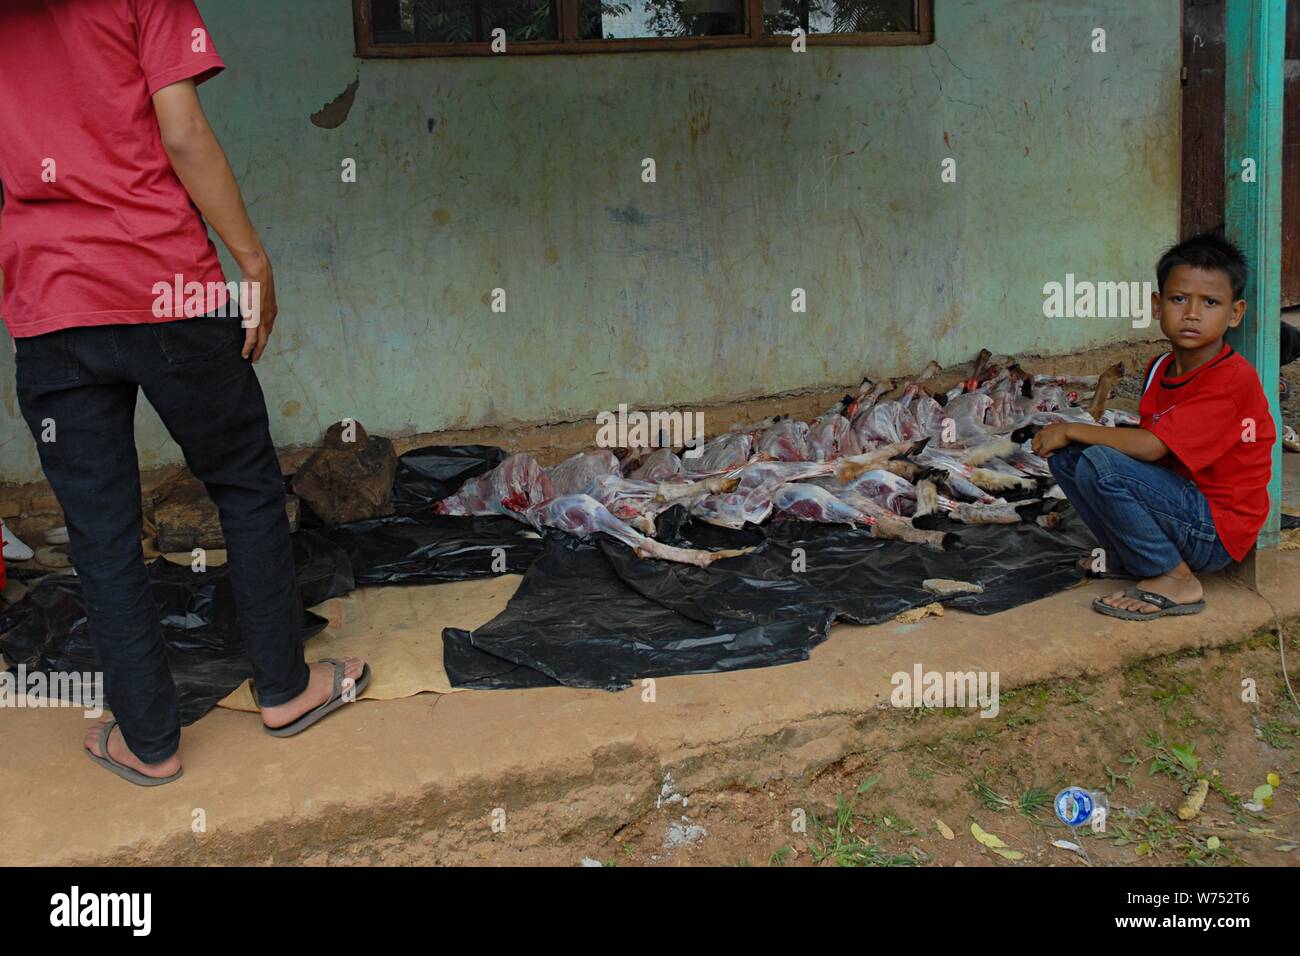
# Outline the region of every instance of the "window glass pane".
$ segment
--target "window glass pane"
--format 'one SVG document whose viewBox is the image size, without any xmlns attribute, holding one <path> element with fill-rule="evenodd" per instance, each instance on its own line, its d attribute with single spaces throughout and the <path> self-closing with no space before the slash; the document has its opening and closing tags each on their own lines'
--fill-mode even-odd
<svg viewBox="0 0 1300 956">
<path fill-rule="evenodd" d="M 391 43 L 486 42 L 492 40 L 492 31 L 498 27 L 504 30 L 507 41 L 549 40 L 558 39 L 557 23 L 551 0 L 373 0 L 373 41 L 377 44 Z"/>
<path fill-rule="evenodd" d="M 796 27 L 802 27 L 807 34 L 892 32 L 914 32 L 918 30 L 914 0 L 764 0 L 764 33 L 769 34 L 791 34 Z"/>
<path fill-rule="evenodd" d="M 622 39 L 743 35 L 745 31 L 745 0 L 624 0 L 620 2 L 602 2 L 598 0 L 579 0 L 578 15 L 579 36 L 583 39 Z"/>
</svg>

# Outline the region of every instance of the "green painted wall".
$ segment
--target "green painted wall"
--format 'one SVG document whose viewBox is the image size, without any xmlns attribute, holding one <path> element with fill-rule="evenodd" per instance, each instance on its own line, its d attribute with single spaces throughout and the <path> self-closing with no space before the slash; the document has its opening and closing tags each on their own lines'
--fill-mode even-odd
<svg viewBox="0 0 1300 956">
<path fill-rule="evenodd" d="M 277 444 L 313 443 L 330 422 L 349 415 L 385 435 L 517 421 L 575 420 L 624 402 L 649 406 L 740 398 L 917 369 L 932 357 L 945 364 L 967 360 L 979 350 L 1064 352 L 1136 335 L 1127 319 L 1043 319 L 1042 286 L 1052 280 L 1148 280 L 1160 247 L 1176 238 L 1179 179 L 1179 8 L 1176 0 L 937 1 L 936 43 L 924 47 L 776 49 L 558 57 L 356 60 L 348 0 L 199 0 L 229 70 L 203 88 L 203 97 L 275 263 L 281 311 L 271 351 L 260 367 Z M 2 479 L 39 478 L 35 446 L 16 412 L 11 354 L 0 349 Z M 137 429 L 142 465 L 180 459 L 153 412 L 142 403 Z M 335 129 L 318 128 L 309 118 L 356 80 L 360 83 L 348 118 Z M 507 313 L 492 313 L 486 298 L 496 286 L 507 290 Z M 807 289 L 808 312 L 791 313 L 793 287 Z M 939 180 L 944 157 L 957 159 L 957 183 Z M 1107 30 L 1107 53 L 1090 52 L 1092 29 Z M 343 158 L 357 160 L 358 182 L 341 183 Z M 658 182 L 640 180 L 644 157 L 656 159 Z"/>
</svg>

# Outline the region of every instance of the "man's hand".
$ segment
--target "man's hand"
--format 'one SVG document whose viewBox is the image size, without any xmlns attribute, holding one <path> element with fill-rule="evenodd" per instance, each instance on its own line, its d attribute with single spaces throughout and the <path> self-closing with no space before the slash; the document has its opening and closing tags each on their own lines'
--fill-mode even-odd
<svg viewBox="0 0 1300 956">
<path fill-rule="evenodd" d="M 264 352 L 278 312 L 272 267 L 264 250 L 260 250 L 254 257 L 245 257 L 240 264 L 244 285 L 241 286 L 241 317 L 246 329 L 245 342 L 240 354 L 246 359 L 251 356 L 254 363 L 258 362 Z M 255 294 L 245 294 L 244 289 L 255 290 Z"/>
<path fill-rule="evenodd" d="M 153 95 L 153 100 L 163 144 L 174 170 L 202 215 L 226 245 L 239 267 L 245 282 L 257 284 L 257 296 L 241 294 L 241 312 L 246 323 L 246 338 L 241 354 L 257 362 L 263 354 L 277 314 L 277 306 L 271 264 L 252 224 L 227 159 L 202 110 L 193 80 L 184 80 L 163 88 Z"/>
<path fill-rule="evenodd" d="M 1031 447 L 1034 453 L 1044 458 L 1049 458 L 1054 451 L 1071 443 L 1069 435 L 1069 423 L 1059 422 L 1044 426 L 1033 438 Z"/>
</svg>

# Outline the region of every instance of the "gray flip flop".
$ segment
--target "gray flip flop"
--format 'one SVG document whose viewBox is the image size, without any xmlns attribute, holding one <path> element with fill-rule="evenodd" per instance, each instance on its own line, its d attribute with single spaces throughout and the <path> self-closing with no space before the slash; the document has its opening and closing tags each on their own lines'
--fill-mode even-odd
<svg viewBox="0 0 1300 956">
<path fill-rule="evenodd" d="M 110 719 L 102 728 L 99 741 L 103 756 L 99 756 L 84 748 L 87 755 L 91 760 L 118 776 L 136 785 L 148 787 L 158 786 L 172 782 L 182 776 L 183 769 L 167 777 L 150 777 L 113 759 L 109 753 L 108 740 L 113 729 L 119 723 L 114 719 Z"/>
<path fill-rule="evenodd" d="M 1123 592 L 1124 596 L 1142 601 L 1158 607 L 1158 612 L 1144 612 L 1118 608 L 1104 603 L 1102 598 L 1094 599 L 1093 608 L 1100 613 L 1117 618 L 1126 620 L 1145 621 L 1166 616 L 1189 615 L 1200 613 L 1205 607 L 1205 600 L 1187 603 L 1179 603 L 1163 595 L 1133 586 Z"/>
<path fill-rule="evenodd" d="M 291 723 L 280 728 L 271 728 L 263 725 L 266 733 L 276 737 L 289 737 L 297 734 L 350 701 L 343 697 L 343 683 L 345 679 L 345 664 L 337 659 L 325 658 L 318 662 L 334 664 L 334 678 L 332 691 L 328 700 Z M 355 684 L 355 694 L 351 700 L 356 700 L 369 684 L 371 677 L 371 670 L 368 663 L 363 666 L 363 672 Z"/>
</svg>

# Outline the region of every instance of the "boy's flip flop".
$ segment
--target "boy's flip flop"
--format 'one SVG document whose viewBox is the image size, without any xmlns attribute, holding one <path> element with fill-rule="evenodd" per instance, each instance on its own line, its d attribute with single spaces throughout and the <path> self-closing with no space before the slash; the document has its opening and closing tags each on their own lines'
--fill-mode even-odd
<svg viewBox="0 0 1300 956">
<path fill-rule="evenodd" d="M 165 777 L 150 777 L 113 759 L 109 753 L 108 740 L 113 729 L 118 723 L 115 719 L 111 719 L 103 725 L 99 740 L 102 757 L 85 748 L 85 752 L 91 760 L 118 776 L 136 785 L 148 787 L 158 786 L 172 782 L 182 776 L 183 769 Z"/>
<path fill-rule="evenodd" d="M 371 670 L 368 663 L 364 664 L 362 673 L 355 683 L 354 692 L 350 700 L 344 698 L 345 664 L 338 659 L 324 658 L 318 663 L 328 663 L 334 665 L 334 679 L 331 694 L 327 701 L 287 725 L 277 728 L 264 727 L 265 732 L 275 737 L 289 737 L 299 733 L 345 704 L 356 700 L 369 684 L 371 677 Z"/>
<path fill-rule="evenodd" d="M 1188 603 L 1180 603 L 1162 595 L 1134 586 L 1124 590 L 1123 595 L 1156 606 L 1159 610 L 1152 612 L 1145 612 L 1118 608 L 1104 603 L 1102 598 L 1095 599 L 1093 603 L 1094 610 L 1106 615 L 1126 620 L 1144 621 L 1166 616 L 1199 614 L 1205 607 L 1204 599 Z"/>
</svg>

